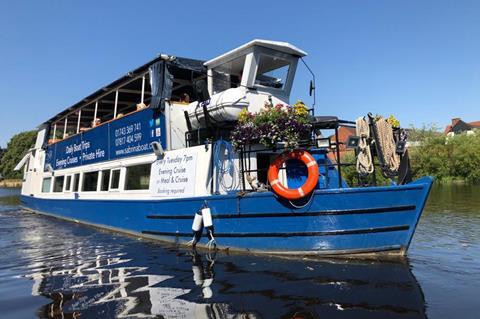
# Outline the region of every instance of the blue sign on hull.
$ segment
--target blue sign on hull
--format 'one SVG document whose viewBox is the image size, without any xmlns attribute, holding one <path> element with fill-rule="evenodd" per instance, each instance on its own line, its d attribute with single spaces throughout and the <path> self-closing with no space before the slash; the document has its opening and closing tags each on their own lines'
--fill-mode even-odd
<svg viewBox="0 0 480 319">
<path fill-rule="evenodd" d="M 165 148 L 165 134 L 164 113 L 157 114 L 152 109 L 146 109 L 123 117 L 114 121 L 109 122 L 71 137 L 63 141 L 48 146 L 46 153 L 45 170 L 49 163 L 53 169 L 63 169 L 131 156 L 140 155 L 151 151 L 150 143 L 154 141 L 159 141 Z"/>
</svg>

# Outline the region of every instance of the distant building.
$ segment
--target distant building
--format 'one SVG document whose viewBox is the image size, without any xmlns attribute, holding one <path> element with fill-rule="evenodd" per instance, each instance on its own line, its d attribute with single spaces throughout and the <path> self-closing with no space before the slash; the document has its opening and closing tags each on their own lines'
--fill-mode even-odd
<svg viewBox="0 0 480 319">
<path fill-rule="evenodd" d="M 455 134 L 466 133 L 468 134 L 473 132 L 474 129 L 480 129 L 480 121 L 470 122 L 465 122 L 459 118 L 453 118 L 451 124 L 446 127 L 444 133 L 448 136 L 454 136 Z"/>
<path fill-rule="evenodd" d="M 342 126 L 338 128 L 338 135 L 340 144 L 339 146 L 340 156 L 341 158 L 347 154 L 348 153 L 353 153 L 354 151 L 353 149 L 349 149 L 346 145 L 347 141 L 350 136 L 355 136 L 356 132 L 355 128 Z M 334 161 L 336 157 L 336 153 L 331 151 L 328 155 L 329 158 Z M 336 139 L 335 135 L 332 135 L 329 137 L 332 143 L 336 143 Z"/>
</svg>

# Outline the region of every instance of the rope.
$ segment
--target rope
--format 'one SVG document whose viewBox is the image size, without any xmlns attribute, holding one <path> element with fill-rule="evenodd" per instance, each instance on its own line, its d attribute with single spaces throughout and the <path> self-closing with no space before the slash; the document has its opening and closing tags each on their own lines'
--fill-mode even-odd
<svg viewBox="0 0 480 319">
<path fill-rule="evenodd" d="M 396 144 L 394 138 L 392 126 L 383 118 L 381 117 L 374 121 L 373 125 L 374 125 L 378 134 L 378 140 L 376 141 L 383 157 L 383 161 L 384 165 L 383 170 L 384 174 L 388 177 L 391 177 L 397 175 L 400 164 L 400 156 L 396 152 Z"/>
<path fill-rule="evenodd" d="M 358 148 L 359 152 L 357 158 L 356 168 L 358 173 L 363 176 L 373 173 L 374 167 L 370 147 L 368 143 L 368 139 L 370 138 L 370 128 L 368 122 L 364 117 L 361 117 L 356 120 L 356 135 L 360 137 Z"/>
<path fill-rule="evenodd" d="M 232 144 L 226 140 L 220 139 L 215 142 L 214 149 L 214 163 L 217 174 L 216 177 L 217 187 L 221 186 L 223 190 L 231 190 L 235 188 L 235 173 L 234 175 L 235 168 L 233 158 L 234 153 Z M 226 185 L 225 180 L 225 175 L 231 175 L 232 180 L 230 185 Z M 228 153 L 225 157 L 225 150 Z"/>
</svg>

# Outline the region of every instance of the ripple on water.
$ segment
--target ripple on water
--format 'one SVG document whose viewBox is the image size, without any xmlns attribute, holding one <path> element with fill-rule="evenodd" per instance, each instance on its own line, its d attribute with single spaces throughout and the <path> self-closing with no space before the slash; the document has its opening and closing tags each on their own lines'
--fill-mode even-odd
<svg viewBox="0 0 480 319">
<path fill-rule="evenodd" d="M 339 318 L 425 318 L 427 314 L 431 317 L 442 318 L 454 317 L 461 312 L 463 318 L 476 318 L 477 293 L 472 284 L 479 281 L 479 235 L 480 221 L 475 206 L 468 211 L 466 202 L 462 202 L 460 211 L 456 212 L 451 205 L 442 209 L 438 204 L 430 204 L 419 225 L 407 260 L 400 262 L 358 261 L 346 260 L 289 260 L 248 255 L 196 254 L 168 245 L 155 244 L 25 212 L 0 200 L 0 297 L 0 307 L 3 315 L 12 318 L 23 318 L 35 316 L 42 318 L 153 317 L 176 318 L 316 318 L 320 317 Z"/>
</svg>

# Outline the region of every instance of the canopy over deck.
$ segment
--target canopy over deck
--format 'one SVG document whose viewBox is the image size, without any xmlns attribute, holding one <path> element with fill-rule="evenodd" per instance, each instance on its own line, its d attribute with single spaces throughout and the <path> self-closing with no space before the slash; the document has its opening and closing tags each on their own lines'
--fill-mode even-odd
<svg viewBox="0 0 480 319">
<path fill-rule="evenodd" d="M 42 124 L 41 126 L 53 123 L 64 118 L 71 113 L 81 108 L 86 105 L 96 101 L 111 92 L 123 87 L 125 92 L 130 93 L 138 93 L 142 90 L 140 82 L 134 83 L 131 81 L 148 73 L 149 67 L 158 62 L 163 61 L 170 66 L 194 71 L 204 73 L 206 69 L 203 65 L 204 61 L 186 58 L 169 56 L 164 54 L 160 54 L 156 58 L 137 68 L 127 73 L 120 78 L 101 88 L 54 116 Z"/>
</svg>

